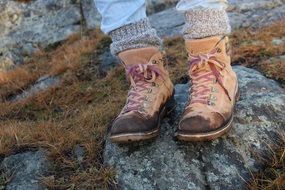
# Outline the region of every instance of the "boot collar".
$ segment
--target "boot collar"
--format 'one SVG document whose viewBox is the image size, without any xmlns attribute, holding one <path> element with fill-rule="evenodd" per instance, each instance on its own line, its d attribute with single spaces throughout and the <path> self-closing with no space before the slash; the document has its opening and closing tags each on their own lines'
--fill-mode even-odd
<svg viewBox="0 0 285 190">
<path fill-rule="evenodd" d="M 156 54 L 160 52 L 161 51 L 157 48 L 155 47 L 149 47 L 147 48 L 143 48 L 127 50 L 120 53 L 119 54 L 118 56 L 125 66 L 130 66 L 138 64 L 145 64 L 149 63 L 150 59 Z"/>
</svg>

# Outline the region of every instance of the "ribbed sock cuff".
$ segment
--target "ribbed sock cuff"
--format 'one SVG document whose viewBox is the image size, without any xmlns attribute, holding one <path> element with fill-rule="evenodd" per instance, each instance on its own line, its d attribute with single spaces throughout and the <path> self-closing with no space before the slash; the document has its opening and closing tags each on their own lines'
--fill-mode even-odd
<svg viewBox="0 0 285 190">
<path fill-rule="evenodd" d="M 230 34 L 231 30 L 231 29 L 228 16 L 225 10 L 213 9 L 200 9 L 198 10 L 190 10 L 186 12 L 185 18 L 186 22 L 184 27 L 183 30 L 184 38 L 187 39 L 198 39 L 212 36 L 221 35 L 226 35 Z"/>
<path fill-rule="evenodd" d="M 129 24 L 117 29 L 110 32 L 109 34 L 112 39 L 113 43 L 111 45 L 111 54 L 116 55 L 121 52 L 130 49 L 140 48 L 151 47 L 161 47 L 162 43 L 162 41 L 158 36 L 155 29 L 152 28 L 148 19 L 147 18 L 139 21 L 138 22 Z"/>
</svg>

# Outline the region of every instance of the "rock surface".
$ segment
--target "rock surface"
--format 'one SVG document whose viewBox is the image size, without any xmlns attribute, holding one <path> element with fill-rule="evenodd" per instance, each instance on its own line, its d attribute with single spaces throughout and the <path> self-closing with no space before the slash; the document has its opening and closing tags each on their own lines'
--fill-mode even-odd
<svg viewBox="0 0 285 190">
<path fill-rule="evenodd" d="M 175 6 L 176 4 L 179 0 L 148 0 L 146 1 L 147 5 L 147 11 L 148 15 L 149 15 L 162 11 L 171 7 Z"/>
<path fill-rule="evenodd" d="M 25 90 L 21 93 L 9 99 L 11 101 L 17 101 L 25 99 L 34 95 L 49 88 L 49 87 L 59 85 L 60 83 L 60 78 L 58 77 L 52 77 L 44 76 L 46 77 L 42 77 L 35 82 L 37 83 L 34 84 L 29 88 Z"/>
<path fill-rule="evenodd" d="M 187 99 L 187 84 L 182 84 L 176 85 L 176 93 L 175 97 L 177 105 L 176 111 L 172 115 L 172 117 L 164 119 L 162 123 L 161 136 L 152 142 L 118 146 L 112 143 L 108 140 L 106 144 L 104 155 L 105 164 L 112 166 L 116 169 L 117 173 L 118 184 L 121 189 L 191 189 L 195 190 L 212 189 L 218 190 L 231 189 L 246 189 L 246 181 L 250 179 L 250 172 L 256 171 L 262 167 L 255 156 L 258 153 L 263 153 L 266 149 L 266 144 L 271 142 L 276 138 L 276 133 L 281 130 L 285 131 L 284 127 L 285 123 L 285 91 L 275 82 L 264 77 L 258 72 L 254 70 L 242 67 L 234 67 L 239 77 L 239 82 L 241 93 L 241 99 L 237 104 L 233 127 L 229 134 L 224 137 L 211 142 L 199 143 L 184 143 L 178 142 L 173 139 L 173 135 L 179 119 L 179 115 L 182 111 Z"/>
<path fill-rule="evenodd" d="M 94 29 L 96 27 L 100 26 L 101 18 L 101 17 L 97 9 L 96 10 L 95 1 L 93 0 L 81 0 L 81 6 L 83 15 L 86 23 L 86 27 L 89 29 Z"/>
<path fill-rule="evenodd" d="M 5 158 L 2 163 L 1 166 L 5 173 L 11 175 L 11 179 L 10 180 L 6 186 L 6 190 L 41 190 L 45 189 L 43 185 L 41 183 L 40 178 L 45 175 L 49 168 L 47 160 L 45 151 L 41 150 L 34 152 L 27 152 L 14 155 Z"/>
<path fill-rule="evenodd" d="M 63 0 L 59 1 L 53 0 L 38 0 L 27 3 L 20 3 L 16 1 L 4 0 L 0 2 L 0 44 L 0 61 L 1 59 L 1 55 L 6 55 L 7 52 L 20 51 L 19 55 L 9 61 L 11 66 L 21 63 L 16 61 L 17 59 L 27 52 L 31 53 L 35 51 L 39 48 L 48 46 L 65 39 L 70 35 L 80 31 L 81 25 L 80 23 L 82 19 L 81 14 L 80 6 L 71 0 Z"/>
</svg>

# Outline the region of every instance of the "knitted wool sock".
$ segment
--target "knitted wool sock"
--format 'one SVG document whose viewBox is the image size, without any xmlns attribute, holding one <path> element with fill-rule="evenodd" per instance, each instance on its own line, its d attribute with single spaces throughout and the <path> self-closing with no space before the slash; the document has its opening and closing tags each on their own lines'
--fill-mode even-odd
<svg viewBox="0 0 285 190">
<path fill-rule="evenodd" d="M 116 55 L 121 52 L 130 49 L 139 48 L 152 47 L 156 47 L 160 48 L 162 44 L 162 41 L 158 36 L 155 29 L 152 28 L 148 19 L 147 18 L 139 21 L 138 22 L 129 24 L 117 29 L 110 32 L 109 34 L 112 39 L 113 43 L 111 45 L 111 51 L 113 55 Z"/>
<path fill-rule="evenodd" d="M 184 38 L 187 39 L 198 39 L 212 36 L 221 35 L 227 35 L 231 32 L 231 28 L 229 23 L 229 19 L 227 14 L 225 10 L 213 9 L 200 9 L 198 10 L 191 10 L 187 11 L 185 17 L 186 23 L 183 29 Z"/>
</svg>

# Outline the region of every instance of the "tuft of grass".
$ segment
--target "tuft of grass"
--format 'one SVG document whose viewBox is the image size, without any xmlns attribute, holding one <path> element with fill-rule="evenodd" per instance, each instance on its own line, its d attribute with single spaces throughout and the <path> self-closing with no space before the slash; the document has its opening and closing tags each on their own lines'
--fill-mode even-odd
<svg viewBox="0 0 285 190">
<path fill-rule="evenodd" d="M 266 77 L 274 79 L 280 82 L 285 88 L 285 55 L 281 56 L 283 57 L 274 57 L 264 61 L 260 62 L 259 66 L 259 70 L 266 75 Z"/>
<path fill-rule="evenodd" d="M 285 134 L 280 134 L 280 139 L 279 137 L 278 142 L 276 142 L 268 146 L 268 150 L 266 154 L 261 158 L 262 162 L 265 166 L 264 169 L 254 174 L 253 179 L 249 184 L 249 189 L 252 190 L 281 190 L 285 188 Z"/>
<path fill-rule="evenodd" d="M 258 70 L 268 77 L 278 81 L 285 85 L 285 63 L 284 59 L 279 61 L 271 58 L 280 56 L 285 55 L 285 39 L 284 41 L 285 31 L 285 20 L 282 20 L 269 26 L 263 28 L 257 31 L 248 29 L 241 29 L 233 33 L 231 38 L 232 50 L 232 61 L 234 65 L 242 65 L 254 68 Z M 284 43 L 279 45 L 274 44 L 273 41 L 275 39 L 283 39 Z"/>
</svg>

